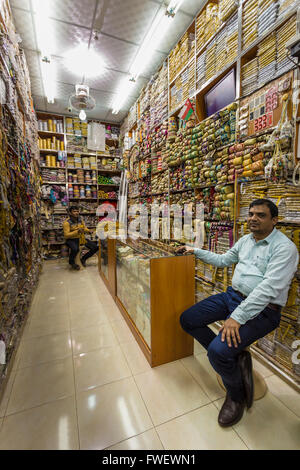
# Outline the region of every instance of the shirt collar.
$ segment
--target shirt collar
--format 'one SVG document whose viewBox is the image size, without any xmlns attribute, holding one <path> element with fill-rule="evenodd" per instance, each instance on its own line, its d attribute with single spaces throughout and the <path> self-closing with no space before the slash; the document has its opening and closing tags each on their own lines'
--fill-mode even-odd
<svg viewBox="0 0 300 470">
<path fill-rule="evenodd" d="M 273 231 L 269 234 L 269 236 L 263 239 L 258 241 L 259 242 L 256 242 L 254 237 L 252 232 L 251 234 L 251 238 L 254 242 L 258 243 L 262 242 L 266 242 L 268 245 L 276 235 L 277 231 L 278 230 L 274 227 Z"/>
</svg>

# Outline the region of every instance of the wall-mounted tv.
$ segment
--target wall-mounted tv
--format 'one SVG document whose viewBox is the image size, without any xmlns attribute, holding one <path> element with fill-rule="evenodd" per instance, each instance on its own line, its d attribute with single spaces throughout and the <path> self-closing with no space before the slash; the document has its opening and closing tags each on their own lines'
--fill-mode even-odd
<svg viewBox="0 0 300 470">
<path fill-rule="evenodd" d="M 229 73 L 220 80 L 208 93 L 204 95 L 206 114 L 206 118 L 213 114 L 225 107 L 234 101 L 236 97 L 235 69 L 232 69 Z"/>
</svg>

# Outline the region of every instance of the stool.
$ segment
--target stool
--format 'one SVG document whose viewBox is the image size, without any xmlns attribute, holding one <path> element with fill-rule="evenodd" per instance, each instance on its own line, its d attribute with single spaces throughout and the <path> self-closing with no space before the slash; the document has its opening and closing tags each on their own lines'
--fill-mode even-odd
<svg viewBox="0 0 300 470">
<path fill-rule="evenodd" d="M 254 400 L 258 400 L 264 397 L 267 391 L 267 385 L 264 379 L 260 373 L 253 369 L 254 394 Z M 218 382 L 222 389 L 226 391 L 221 377 L 217 374 L 216 373 Z M 248 351 L 250 352 L 250 347 L 248 347 L 244 349 Z"/>
</svg>

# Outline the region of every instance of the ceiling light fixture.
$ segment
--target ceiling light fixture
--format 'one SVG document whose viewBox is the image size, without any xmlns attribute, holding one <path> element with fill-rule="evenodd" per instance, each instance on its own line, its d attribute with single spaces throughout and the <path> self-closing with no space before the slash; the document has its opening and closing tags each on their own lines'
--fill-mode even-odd
<svg viewBox="0 0 300 470">
<path fill-rule="evenodd" d="M 42 2 L 39 0 L 32 0 L 33 9 L 35 14 L 34 15 L 35 29 L 36 33 L 37 45 L 41 54 L 41 72 L 44 90 L 48 103 L 54 103 L 54 101 L 56 90 L 56 78 L 55 67 L 51 55 L 50 47 L 52 34 L 52 25 L 49 19 L 50 13 L 49 2 L 46 0 Z"/>
<path fill-rule="evenodd" d="M 126 79 L 122 84 L 113 102 L 113 114 L 117 114 L 124 104 L 128 96 L 132 90 L 132 83 L 134 83 L 145 69 L 150 60 L 172 23 L 173 19 L 184 0 L 171 0 L 167 8 L 163 5 L 157 13 L 148 32 L 147 33 L 130 68 L 130 79 Z"/>
<path fill-rule="evenodd" d="M 79 76 L 83 76 L 83 75 L 87 78 L 91 78 L 102 74 L 105 69 L 105 64 L 101 57 L 92 49 L 88 49 L 88 45 L 82 44 L 69 52 L 65 56 L 65 64 L 70 71 Z"/>
<path fill-rule="evenodd" d="M 125 78 L 121 83 L 117 91 L 115 98 L 114 98 L 111 106 L 112 108 L 112 114 L 118 114 L 119 110 L 122 108 L 128 97 L 130 93 L 132 93 L 135 87 L 135 81 L 129 78 Z"/>
<path fill-rule="evenodd" d="M 79 114 L 79 117 L 81 121 L 85 121 L 87 116 L 86 115 L 85 111 L 83 110 L 81 110 Z"/>
</svg>

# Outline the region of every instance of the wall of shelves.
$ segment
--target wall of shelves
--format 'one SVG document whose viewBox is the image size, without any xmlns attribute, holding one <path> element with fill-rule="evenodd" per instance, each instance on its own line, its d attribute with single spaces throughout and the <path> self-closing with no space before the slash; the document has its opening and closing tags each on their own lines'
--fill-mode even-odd
<svg viewBox="0 0 300 470">
<path fill-rule="evenodd" d="M 154 201 L 166 204 L 203 201 L 205 206 L 205 225 L 207 237 L 204 247 L 217 252 L 225 252 L 244 232 L 244 204 L 241 189 L 259 184 L 252 199 L 264 194 L 278 202 L 278 190 L 283 200 L 278 227 L 300 247 L 298 238 L 300 222 L 294 215 L 292 201 L 284 198 L 280 185 L 274 180 L 265 181 L 263 168 L 272 156 L 263 151 L 264 165 L 252 165 L 262 157 L 256 157 L 250 162 L 251 176 L 243 177 L 245 170 L 240 166 L 234 167 L 230 156 L 232 147 L 239 145 L 235 159 L 241 158 L 241 163 L 247 151 L 243 144 L 253 137 L 257 148 L 262 144 L 276 127 L 282 112 L 283 104 L 281 98 L 272 113 L 272 123 L 259 130 L 255 123 L 264 112 L 261 107 L 267 106 L 266 96 L 274 86 L 279 98 L 283 96 L 282 86 L 285 81 L 291 81 L 287 91 L 291 96 L 293 80 L 299 79 L 294 66 L 286 56 L 286 52 L 282 46 L 299 28 L 300 10 L 297 2 L 270 1 L 271 8 L 270 17 L 263 12 L 267 2 L 260 2 L 261 10 L 257 12 L 257 19 L 261 15 L 267 26 L 256 31 L 245 40 L 246 26 L 243 18 L 252 0 L 239 2 L 213 1 L 205 4 L 186 33 L 195 32 L 195 42 L 191 58 L 187 53 L 181 60 L 181 40 L 168 56 L 168 136 L 174 136 L 160 147 L 162 154 L 171 152 L 179 161 L 161 172 L 167 176 L 167 186 L 154 193 L 152 183 L 155 172 L 152 167 L 156 149 L 152 129 L 143 130 L 143 137 L 140 136 L 140 126 L 143 116 L 137 113 L 136 121 L 125 120 L 122 126 L 122 134 L 126 136 L 126 131 L 131 131 L 125 153 L 130 173 L 128 205 L 140 203 L 147 207 Z M 172 89 L 192 63 L 194 67 L 194 83 L 189 88 L 189 95 L 196 104 L 196 121 L 192 128 L 206 119 L 204 95 L 234 68 L 236 72 L 236 93 L 237 113 L 234 139 L 227 145 L 217 146 L 214 161 L 219 158 L 219 173 L 215 172 L 212 180 L 203 182 L 200 171 L 192 174 L 198 182 L 183 183 L 187 160 L 193 160 L 186 152 L 189 133 L 184 130 L 177 133 L 172 126 L 173 118 L 177 116 L 186 100 L 183 93 L 183 83 L 179 84 L 178 95 L 183 94 L 181 103 L 172 101 Z M 253 346 L 253 352 L 263 362 L 267 362 L 279 375 L 300 391 L 300 372 L 290 360 L 281 358 L 285 345 L 281 343 L 282 333 L 271 356 L 266 353 L 263 341 Z M 203 267 L 200 261 L 196 268 L 196 301 L 221 291 L 231 284 L 232 272 L 213 272 L 210 267 Z M 209 3 L 214 3 L 209 8 L 220 4 L 225 22 L 212 24 L 209 37 L 202 37 L 200 16 Z M 213 212 L 215 196 L 219 197 L 229 184 L 234 190 L 233 212 L 226 219 L 223 207 L 223 220 Z M 283 311 L 279 331 L 284 331 L 286 319 L 296 322 L 296 330 L 300 336 L 300 301 L 298 290 L 292 307 L 288 305 Z M 206 74 L 207 50 L 213 47 L 217 65 Z M 298 130 L 295 125 L 290 151 L 293 159 L 297 162 L 297 148 Z M 241 128 L 239 122 L 246 108 L 250 110 L 247 119 L 248 128 Z M 205 152 L 201 154 L 201 136 L 193 145 L 198 145 L 199 155 L 203 155 L 203 163 L 199 162 L 199 168 L 205 169 Z M 179 142 L 184 142 L 183 147 L 178 146 L 173 152 L 172 147 L 175 138 Z M 246 73 L 254 75 L 252 90 L 250 81 L 245 81 Z M 267 43 L 274 34 L 277 54 L 274 60 L 274 43 Z M 296 118 L 290 102 L 288 108 L 288 116 Z M 228 179 L 228 175 L 240 169 L 237 178 Z M 222 49 L 222 39 L 228 43 L 227 52 Z M 131 110 L 139 109 L 139 98 Z M 284 215 L 284 204 L 288 205 L 289 212 Z M 250 62 L 257 59 L 256 70 Z M 290 8 L 282 9 L 282 5 L 288 3 Z M 176 172 L 181 166 L 183 170 L 182 174 Z M 253 156 L 260 151 L 253 148 Z M 291 188 L 291 180 L 284 182 Z M 250 113 L 255 108 L 254 118 Z M 263 104 L 253 106 L 256 101 Z M 202 62 L 198 59 L 204 54 Z M 164 243 L 173 243 L 164 239 Z M 198 155 L 194 162 L 199 161 Z M 269 55 L 263 55 L 269 50 Z M 165 119 L 161 124 L 167 124 Z M 158 125 L 157 132 L 161 133 Z M 194 164 L 189 167 L 195 169 Z"/>
<path fill-rule="evenodd" d="M 110 138 L 106 139 L 106 152 L 70 151 L 68 147 L 68 137 L 75 137 L 74 133 L 67 132 L 67 119 L 69 124 L 74 119 L 69 116 L 38 112 L 38 120 L 51 122 L 44 125 L 56 126 L 55 121 L 62 123 L 64 132 L 54 132 L 42 129 L 42 124 L 39 124 L 39 138 L 47 139 L 55 137 L 61 141 L 61 150 L 40 148 L 40 169 L 42 176 L 44 171 L 51 175 L 51 179 L 42 179 L 43 187 L 44 212 L 43 216 L 47 221 L 59 216 L 59 227 L 50 223 L 51 227 L 43 228 L 43 246 L 48 248 L 43 254 L 47 257 L 59 257 L 64 243 L 61 239 L 61 235 L 50 233 L 62 230 L 63 221 L 67 216 L 67 208 L 69 204 L 79 205 L 81 218 L 85 219 L 85 215 L 93 216 L 94 223 L 86 224 L 91 228 L 95 228 L 98 220 L 96 213 L 97 206 L 105 201 L 116 205 L 118 200 L 118 185 L 111 178 L 120 177 L 122 171 L 120 154 L 118 152 L 118 140 Z M 59 196 L 62 201 L 59 205 L 51 203 L 47 186 L 51 188 L 56 186 L 64 192 L 65 197 Z M 63 182 L 57 178 L 58 172 L 64 172 Z M 99 182 L 101 177 L 106 179 L 108 184 L 104 185 Z M 112 124 L 112 130 L 118 129 Z M 47 153 L 53 156 L 47 159 Z M 53 165 L 45 164 L 52 161 Z M 108 197 L 104 197 L 103 191 Z"/>
</svg>

